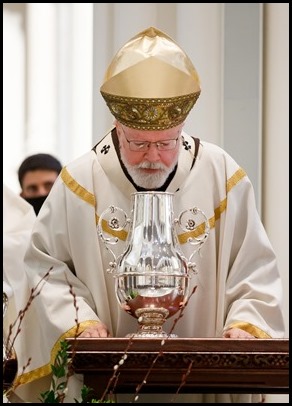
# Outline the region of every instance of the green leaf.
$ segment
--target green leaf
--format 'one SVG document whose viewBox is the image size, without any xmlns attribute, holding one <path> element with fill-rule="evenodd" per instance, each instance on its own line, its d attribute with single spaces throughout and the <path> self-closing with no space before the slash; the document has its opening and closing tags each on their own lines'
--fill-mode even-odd
<svg viewBox="0 0 292 406">
<path fill-rule="evenodd" d="M 53 390 L 49 390 L 51 391 L 47 391 L 41 394 L 41 395 L 43 402 L 41 403 L 58 403 L 57 398 L 56 399 L 55 394 Z"/>
</svg>

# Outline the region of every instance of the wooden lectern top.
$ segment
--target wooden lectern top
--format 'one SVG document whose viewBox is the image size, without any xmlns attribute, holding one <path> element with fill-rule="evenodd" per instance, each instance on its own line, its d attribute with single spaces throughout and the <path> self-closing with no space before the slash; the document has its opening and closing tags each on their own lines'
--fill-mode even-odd
<svg viewBox="0 0 292 406">
<path fill-rule="evenodd" d="M 75 372 L 84 374 L 84 383 L 95 390 L 98 397 L 104 393 L 105 388 L 111 390 L 109 382 L 114 372 L 115 365 L 119 365 L 119 376 L 115 383 L 115 392 L 120 393 L 135 393 L 137 385 L 141 386 L 141 393 L 175 393 L 180 386 L 180 393 L 289 393 L 289 339 L 218 339 L 168 338 L 164 340 L 160 338 L 78 338 L 68 340 L 71 345 L 70 356 L 73 356 L 73 365 Z M 141 385 L 145 379 L 147 374 L 147 384 Z M 124 362 L 119 364 L 125 354 Z"/>
</svg>

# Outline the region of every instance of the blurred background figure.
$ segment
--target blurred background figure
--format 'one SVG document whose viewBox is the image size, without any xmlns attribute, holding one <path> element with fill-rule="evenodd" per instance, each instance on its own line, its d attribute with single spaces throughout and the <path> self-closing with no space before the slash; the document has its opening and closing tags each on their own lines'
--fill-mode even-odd
<svg viewBox="0 0 292 406">
<path fill-rule="evenodd" d="M 60 161 L 55 157 L 49 154 L 43 153 L 39 153 L 27 157 L 21 164 L 18 170 L 18 177 L 21 190 L 20 196 L 32 205 L 37 215 L 41 207 L 49 193 L 62 168 Z"/>
<path fill-rule="evenodd" d="M 3 322 L 3 337 L 9 338 L 10 325 L 15 322 L 20 311 L 25 309 L 27 303 L 30 295 L 30 290 L 28 286 L 25 272 L 23 266 L 23 258 L 36 216 L 32 206 L 3 183 L 3 284 L 3 302 L 5 294 L 8 300 L 8 305 Z M 28 359 L 26 356 L 29 343 L 29 334 L 22 335 L 28 327 L 25 322 L 21 327 L 22 333 L 20 338 L 17 332 L 18 328 L 18 324 L 12 328 L 10 340 L 17 336 L 14 345 L 17 357 L 19 371 L 22 371 L 23 366 L 27 363 Z M 35 319 L 35 315 L 31 312 L 26 312 L 25 319 L 31 322 Z"/>
</svg>

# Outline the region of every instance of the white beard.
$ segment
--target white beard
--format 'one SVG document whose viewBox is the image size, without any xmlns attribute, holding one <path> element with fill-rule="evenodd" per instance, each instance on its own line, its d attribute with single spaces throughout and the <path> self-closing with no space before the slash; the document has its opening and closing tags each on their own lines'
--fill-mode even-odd
<svg viewBox="0 0 292 406">
<path fill-rule="evenodd" d="M 177 163 L 177 159 L 171 167 L 168 167 L 161 163 L 152 163 L 145 161 L 137 165 L 130 165 L 126 160 L 122 150 L 120 150 L 121 154 L 121 159 L 125 166 L 129 174 L 137 186 L 150 190 L 159 188 L 165 183 L 167 179 L 170 174 L 174 169 Z M 158 173 L 151 174 L 144 172 L 143 168 L 159 169 Z"/>
</svg>

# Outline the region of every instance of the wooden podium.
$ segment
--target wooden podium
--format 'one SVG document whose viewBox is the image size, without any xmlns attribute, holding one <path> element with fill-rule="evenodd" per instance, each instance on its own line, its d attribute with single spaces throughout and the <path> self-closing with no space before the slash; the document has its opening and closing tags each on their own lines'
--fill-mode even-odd
<svg viewBox="0 0 292 406">
<path fill-rule="evenodd" d="M 69 354 L 73 359 L 74 372 L 84 374 L 84 383 L 95 390 L 95 394 L 99 399 L 106 392 L 110 393 L 113 389 L 115 393 L 127 393 L 134 394 L 138 385 L 141 393 L 176 393 L 178 389 L 180 393 L 289 393 L 289 339 L 207 339 L 167 338 L 162 346 L 162 339 L 152 338 L 78 338 L 68 339 L 71 348 Z M 126 358 L 120 366 L 119 362 L 126 353 Z M 115 372 L 114 365 L 119 365 Z M 147 383 L 143 384 L 144 379 Z"/>
</svg>

